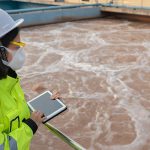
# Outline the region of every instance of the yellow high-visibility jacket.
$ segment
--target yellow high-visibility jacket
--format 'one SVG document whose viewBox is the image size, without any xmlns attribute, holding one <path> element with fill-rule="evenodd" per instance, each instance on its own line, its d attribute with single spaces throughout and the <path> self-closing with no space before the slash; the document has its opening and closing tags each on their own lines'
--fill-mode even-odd
<svg viewBox="0 0 150 150">
<path fill-rule="evenodd" d="M 7 75 L 7 78 L 3 79 L 0 80 L 0 150 L 29 150 L 31 140 L 33 136 L 33 135 L 37 129 L 36 123 L 31 119 L 30 118 L 30 111 L 26 102 L 23 91 L 20 85 L 20 81 L 19 77 L 15 78 L 12 77 Z"/>
</svg>

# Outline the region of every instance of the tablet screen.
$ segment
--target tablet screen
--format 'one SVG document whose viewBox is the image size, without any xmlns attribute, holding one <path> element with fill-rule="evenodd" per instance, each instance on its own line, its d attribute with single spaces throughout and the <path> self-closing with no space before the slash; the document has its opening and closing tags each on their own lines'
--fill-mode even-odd
<svg viewBox="0 0 150 150">
<path fill-rule="evenodd" d="M 49 118 L 46 118 L 49 119 L 52 117 L 54 116 L 52 115 L 57 115 L 57 113 L 59 113 L 65 109 L 66 107 L 61 101 L 57 99 L 58 100 L 54 100 L 50 99 L 51 95 L 51 93 L 47 91 L 47 92 L 44 93 L 39 96 L 28 102 L 28 104 L 32 111 L 34 110 L 38 110 L 44 113 L 45 116 Z"/>
</svg>

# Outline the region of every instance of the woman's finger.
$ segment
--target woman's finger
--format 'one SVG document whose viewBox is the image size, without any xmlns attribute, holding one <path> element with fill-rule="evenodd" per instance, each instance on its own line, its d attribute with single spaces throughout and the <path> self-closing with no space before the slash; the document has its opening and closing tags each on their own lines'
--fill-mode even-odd
<svg viewBox="0 0 150 150">
<path fill-rule="evenodd" d="M 36 115 L 42 117 L 40 116 L 44 115 L 44 113 L 39 111 L 36 113 Z"/>
<path fill-rule="evenodd" d="M 60 94 L 60 92 L 55 90 L 56 91 L 54 91 L 51 93 L 55 95 L 56 94 Z"/>
<path fill-rule="evenodd" d="M 52 98 L 53 100 L 58 99 L 61 97 L 58 95 L 54 95 Z"/>
</svg>

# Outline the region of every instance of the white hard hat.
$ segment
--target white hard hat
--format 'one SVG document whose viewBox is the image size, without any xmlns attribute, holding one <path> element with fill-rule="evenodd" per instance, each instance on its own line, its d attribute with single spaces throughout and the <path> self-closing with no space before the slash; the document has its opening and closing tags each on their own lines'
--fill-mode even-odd
<svg viewBox="0 0 150 150">
<path fill-rule="evenodd" d="M 23 23 L 24 19 L 22 18 L 15 21 L 13 19 L 7 12 L 1 9 L 0 10 L 0 21 L 1 19 L 0 24 L 0 38 L 7 34 L 9 32 Z"/>
</svg>

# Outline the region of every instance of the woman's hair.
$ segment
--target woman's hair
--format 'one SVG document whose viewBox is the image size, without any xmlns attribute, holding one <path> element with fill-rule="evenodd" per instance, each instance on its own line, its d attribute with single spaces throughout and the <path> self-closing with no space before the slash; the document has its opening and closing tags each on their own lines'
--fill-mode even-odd
<svg viewBox="0 0 150 150">
<path fill-rule="evenodd" d="M 18 27 L 14 29 L 5 35 L 0 39 L 1 45 L 1 46 L 8 47 L 11 41 L 13 41 L 15 39 L 19 32 L 19 28 Z M 5 65 L 3 63 L 1 57 L 0 59 L 0 80 L 7 77 L 8 71 L 9 68 Z"/>
<path fill-rule="evenodd" d="M 14 29 L 1 38 L 0 40 L 3 46 L 8 47 L 11 41 L 13 41 L 18 34 L 19 32 L 19 28 L 18 27 Z"/>
</svg>

